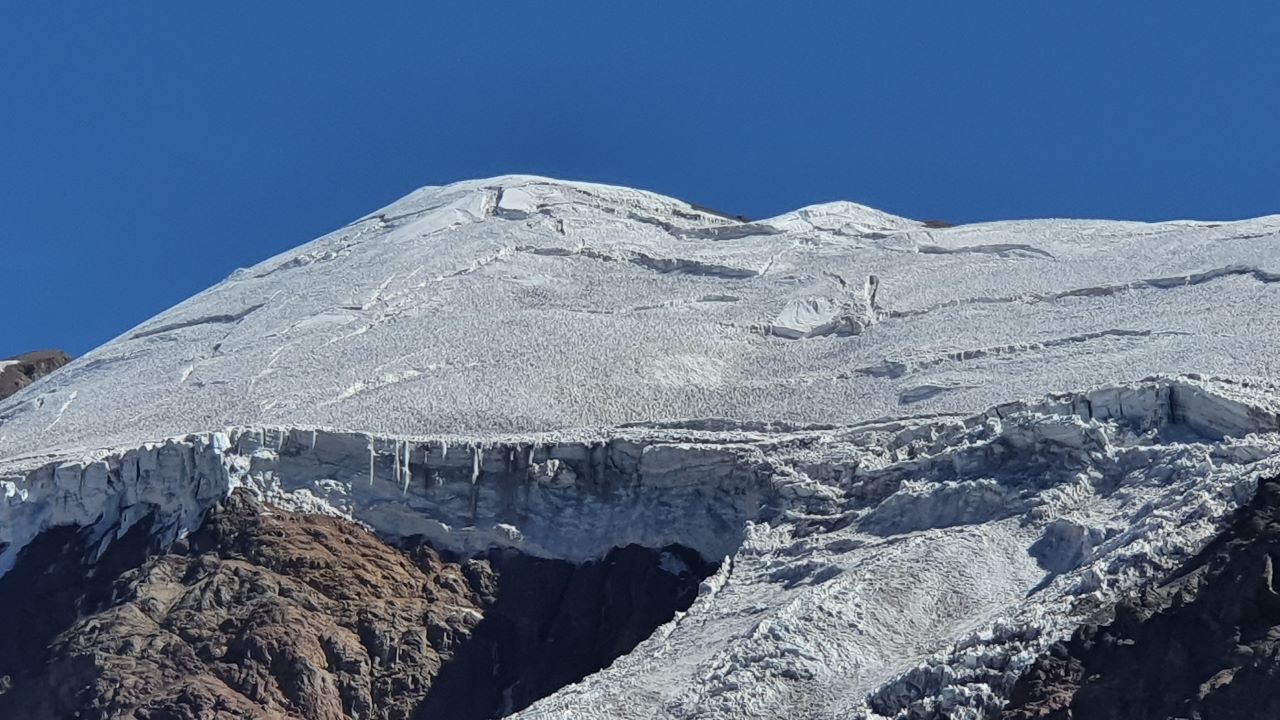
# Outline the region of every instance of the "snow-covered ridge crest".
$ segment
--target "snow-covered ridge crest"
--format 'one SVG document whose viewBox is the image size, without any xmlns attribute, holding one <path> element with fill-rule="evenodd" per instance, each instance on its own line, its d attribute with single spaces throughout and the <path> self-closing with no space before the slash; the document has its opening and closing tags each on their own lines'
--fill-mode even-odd
<svg viewBox="0 0 1280 720">
<path fill-rule="evenodd" d="M 184 535 L 232 488 L 246 487 L 278 506 L 348 517 L 391 539 L 419 537 L 461 553 L 502 545 L 539 555 L 587 562 L 617 545 L 681 543 L 723 563 L 692 609 L 605 670 L 525 711 L 528 718 L 980 717 L 994 711 L 1029 658 L 1119 595 L 1161 576 L 1204 544 L 1265 476 L 1280 474 L 1280 359 L 1280 217 L 1229 223 L 1133 223 L 1050 220 L 934 228 L 848 203 L 831 203 L 756 222 L 626 188 L 514 176 L 426 188 L 313 242 L 238 272 L 0 404 L 0 571 L 43 529 L 70 523 L 104 545 L 149 515 L 162 543 Z"/>
<path fill-rule="evenodd" d="M 481 438 L 692 417 L 845 425 L 907 414 L 970 413 L 1019 398 L 1160 374 L 1195 373 L 1274 377 L 1280 330 L 1273 314 L 1253 310 L 1280 305 L 1280 216 L 1233 223 L 1138 223 L 1044 220 L 933 228 L 846 202 L 817 205 L 770 219 L 748 221 L 647 192 L 522 175 L 426 188 L 317 240 L 253 266 L 96 349 L 47 380 L 0 403 L 0 466 L 10 469 L 94 447 L 133 447 L 154 438 L 239 426 L 329 427 L 384 436 L 456 435 Z"/>
</svg>

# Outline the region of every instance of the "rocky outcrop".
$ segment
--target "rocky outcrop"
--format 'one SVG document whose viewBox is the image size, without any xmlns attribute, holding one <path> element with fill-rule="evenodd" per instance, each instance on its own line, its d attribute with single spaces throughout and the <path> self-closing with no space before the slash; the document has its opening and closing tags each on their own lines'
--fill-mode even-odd
<svg viewBox="0 0 1280 720">
<path fill-rule="evenodd" d="M 69 526 L 47 530 L 25 548 L 0 586 L 0 717 L 195 720 L 205 718 L 340 719 L 491 718 L 517 710 L 609 664 L 694 601 L 700 581 L 714 570 L 691 551 L 675 546 L 661 551 L 634 546 L 615 550 L 601 560 L 582 564 L 534 558 L 509 549 L 454 563 L 420 542 L 403 549 L 391 546 L 349 520 L 290 512 L 261 504 L 251 493 L 239 489 L 194 533 L 167 549 L 157 548 L 151 517 L 139 522 L 95 559 L 89 534 Z"/>
<path fill-rule="evenodd" d="M 0 361 L 0 400 L 14 394 L 18 391 L 70 362 L 70 356 L 59 350 L 42 350 L 24 354 Z"/>
<path fill-rule="evenodd" d="M 6 616 L 2 635 L 26 638 L 2 657 L 10 691 L 0 696 L 0 717 L 62 718 L 67 717 L 173 719 L 220 717 L 337 719 L 344 718 L 411 718 L 443 663 L 479 621 L 481 606 L 458 565 L 445 562 L 427 547 L 401 553 L 355 525 L 341 520 L 264 510 L 250 495 L 236 492 L 189 541 L 130 568 L 140 549 L 136 543 L 115 543 L 82 586 L 68 567 L 49 574 L 47 560 L 67 565 L 80 538 L 65 531 L 42 537 L 3 579 L 0 606 L 26 610 L 18 614 L 44 619 L 37 632 L 24 632 L 25 621 Z M 51 631 L 69 619 L 71 623 L 51 638 Z M 57 585 L 30 592 L 30 585 Z"/>
<path fill-rule="evenodd" d="M 1280 599 L 1274 577 L 1274 560 L 1280 553 L 1280 480 L 1262 483 L 1254 499 L 1240 511 L 1229 529 L 1161 586 L 1143 589 L 1115 607 L 1112 620 L 1080 628 L 1070 640 L 1053 645 L 1018 682 L 1002 720 L 1032 720 L 1174 718 L 1202 720 L 1280 717 Z"/>
</svg>

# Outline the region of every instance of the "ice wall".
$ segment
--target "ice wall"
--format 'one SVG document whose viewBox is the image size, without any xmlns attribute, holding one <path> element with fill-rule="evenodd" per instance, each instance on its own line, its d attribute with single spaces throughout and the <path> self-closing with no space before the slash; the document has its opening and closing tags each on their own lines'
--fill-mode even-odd
<svg viewBox="0 0 1280 720">
<path fill-rule="evenodd" d="M 975 415 L 889 419 L 846 426 L 801 427 L 714 420 L 658 423 L 599 433 L 472 442 L 293 428 L 240 428 L 176 438 L 123 452 L 52 463 L 0 480 L 0 535 L 6 567 L 23 545 L 43 529 L 66 524 L 84 526 L 105 544 L 151 513 L 163 543 L 196 528 L 203 513 L 233 488 L 245 486 L 277 506 L 350 518 L 391 539 L 416 537 L 464 554 L 497 545 L 577 561 L 600 558 L 614 546 L 682 544 L 723 565 L 692 608 L 607 669 L 527 709 L 523 718 L 695 718 L 851 717 L 884 718 L 980 717 L 999 704 L 1031 657 L 1129 589 L 1161 577 L 1204 545 L 1264 476 L 1280 474 L 1280 407 L 1270 386 L 1248 380 L 1159 378 L 1001 405 Z"/>
</svg>

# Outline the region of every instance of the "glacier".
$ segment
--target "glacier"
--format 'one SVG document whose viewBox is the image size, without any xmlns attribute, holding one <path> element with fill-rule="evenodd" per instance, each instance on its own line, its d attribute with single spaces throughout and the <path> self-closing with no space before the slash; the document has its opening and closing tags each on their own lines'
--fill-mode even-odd
<svg viewBox="0 0 1280 720">
<path fill-rule="evenodd" d="M 751 222 L 643 191 L 523 175 L 424 188 L 327 236 L 246 269 L 118 337 L 0 404 L 0 573 L 43 530 L 69 524 L 88 528 L 102 548 L 152 514 L 164 540 L 182 539 L 228 492 L 245 487 L 277 507 L 349 518 L 390 539 L 417 537 L 458 554 L 505 546 L 546 557 L 586 561 L 626 545 L 684 545 L 721 564 L 690 608 L 609 667 L 519 712 L 526 718 L 982 718 L 996 716 L 1020 674 L 1043 649 L 1134 588 L 1156 581 L 1205 546 L 1264 479 L 1280 475 L 1280 405 L 1275 348 L 1280 347 L 1280 216 L 1237 222 L 1008 221 L 939 228 L 841 201 Z"/>
</svg>

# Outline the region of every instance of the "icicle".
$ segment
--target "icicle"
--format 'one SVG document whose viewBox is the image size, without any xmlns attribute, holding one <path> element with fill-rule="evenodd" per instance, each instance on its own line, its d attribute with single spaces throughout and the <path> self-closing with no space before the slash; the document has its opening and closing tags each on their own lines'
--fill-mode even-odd
<svg viewBox="0 0 1280 720">
<path fill-rule="evenodd" d="M 483 444 L 478 445 L 472 445 L 473 457 L 472 478 L 471 503 L 471 521 L 474 525 L 476 521 L 478 508 L 478 480 L 480 475 L 481 455 L 483 448 Z"/>
<path fill-rule="evenodd" d="M 444 440 L 441 440 L 441 463 L 444 464 L 446 460 L 448 451 L 448 442 Z"/>
<path fill-rule="evenodd" d="M 314 451 L 316 446 L 317 431 L 312 429 L 311 434 L 311 441 L 310 445 L 312 450 Z"/>
<path fill-rule="evenodd" d="M 399 482 L 401 478 L 400 449 L 401 442 L 397 440 L 393 442 L 392 454 L 393 476 L 393 482 Z"/>
<path fill-rule="evenodd" d="M 877 295 L 880 281 L 877 275 L 868 275 L 864 288 L 864 300 L 867 307 L 865 313 L 866 321 L 868 325 L 875 324 L 879 319 L 879 309 L 877 305 Z"/>
<path fill-rule="evenodd" d="M 405 440 L 403 456 L 403 469 L 401 473 L 403 482 L 402 491 L 402 495 L 407 495 L 407 491 L 410 483 L 411 478 L 410 459 L 411 449 L 408 441 Z"/>
<path fill-rule="evenodd" d="M 371 435 L 368 442 L 369 456 L 369 481 L 370 485 L 374 485 L 375 471 L 375 456 L 374 441 Z"/>
</svg>

